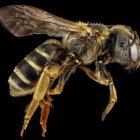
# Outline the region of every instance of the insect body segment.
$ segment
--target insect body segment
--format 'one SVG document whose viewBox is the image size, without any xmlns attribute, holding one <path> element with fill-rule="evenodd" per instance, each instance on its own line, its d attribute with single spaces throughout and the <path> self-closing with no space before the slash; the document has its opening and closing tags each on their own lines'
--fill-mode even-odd
<svg viewBox="0 0 140 140">
<path fill-rule="evenodd" d="M 23 125 L 21 132 L 21 136 L 22 136 L 38 106 L 40 106 L 41 110 L 40 122 L 42 129 L 42 136 L 44 136 L 47 130 L 46 125 L 52 102 L 51 95 L 57 95 L 61 94 L 67 81 L 68 81 L 71 75 L 79 68 L 83 71 L 92 79 L 100 84 L 104 85 L 109 87 L 110 96 L 109 101 L 102 115 L 102 120 L 104 120 L 107 115 L 116 103 L 117 99 L 117 94 L 111 73 L 106 69 L 106 65 L 110 63 L 118 63 L 126 69 L 134 69 L 140 67 L 140 40 L 136 32 L 129 27 L 124 25 L 107 25 L 91 23 L 84 23 L 80 22 L 78 23 L 61 18 L 58 17 L 40 9 L 34 7 L 22 5 L 13 5 L 0 8 L 0 23 L 10 32 L 14 35 L 18 37 L 26 36 L 36 34 L 45 34 L 56 37 L 60 37 L 63 39 L 60 41 L 56 40 L 52 40 L 46 41 L 39 46 L 26 56 L 15 68 L 12 74 L 9 79 L 10 93 L 13 96 L 21 96 L 31 94 L 33 94 L 33 98 L 31 102 L 27 107 Z M 87 66 L 94 64 L 95 68 L 94 70 L 90 70 Z"/>
<path fill-rule="evenodd" d="M 20 96 L 32 93 L 34 90 L 38 80 L 45 66 L 53 65 L 52 64 L 52 60 L 53 62 L 57 61 L 57 63 L 61 63 L 62 60 L 65 55 L 64 50 L 61 49 L 56 42 L 51 40 L 52 41 L 47 41 L 38 47 L 29 54 L 26 57 L 26 58 L 21 61 L 15 68 L 12 75 L 10 76 L 9 80 L 10 88 L 11 92 L 10 92 L 12 96 Z"/>
</svg>

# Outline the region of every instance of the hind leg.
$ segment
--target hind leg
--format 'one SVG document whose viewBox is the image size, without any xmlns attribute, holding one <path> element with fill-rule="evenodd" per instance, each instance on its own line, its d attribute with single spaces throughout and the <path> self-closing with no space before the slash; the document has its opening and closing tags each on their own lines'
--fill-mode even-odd
<svg viewBox="0 0 140 140">
<path fill-rule="evenodd" d="M 50 109 L 52 106 L 51 102 L 52 104 L 52 100 L 50 96 L 48 96 L 48 97 L 40 102 L 41 111 L 40 124 L 42 128 L 42 136 L 45 137 L 45 134 L 47 130 L 47 125 L 46 125 L 48 120 L 49 112 L 50 114 Z"/>
<path fill-rule="evenodd" d="M 48 76 L 46 71 L 47 71 L 45 68 L 41 76 L 40 77 L 40 78 L 36 87 L 36 90 L 35 90 L 33 98 L 31 102 L 28 106 L 25 112 L 26 112 L 24 119 L 24 121 L 22 129 L 20 135 L 23 136 L 24 132 L 26 129 L 29 123 L 29 122 L 31 119 L 34 113 L 39 105 L 40 102 L 44 97 L 46 93 L 46 91 L 47 91 L 50 84 L 50 78 Z"/>
<path fill-rule="evenodd" d="M 40 103 L 44 98 L 48 90 L 49 89 L 50 89 L 52 85 L 56 78 L 57 78 L 61 75 L 60 66 L 61 65 L 55 64 L 49 67 L 45 67 L 43 73 L 41 75 L 35 90 L 32 102 L 29 105 L 26 111 L 26 116 L 25 114 L 24 122 L 21 132 L 21 136 L 23 136 L 24 131 L 27 127 L 30 120 Z M 48 106 L 47 108 L 47 105 L 45 105 L 42 112 L 46 112 L 47 114 L 47 110 L 50 110 Z M 45 132 L 45 130 L 43 124 L 42 126 Z M 48 102 L 49 101 L 45 102 L 48 103 Z M 46 113 L 41 113 L 44 114 Z M 63 72 L 63 69 L 62 70 Z M 43 118 L 43 115 L 42 116 Z"/>
<path fill-rule="evenodd" d="M 54 89 L 48 89 L 48 90 L 45 97 L 44 98 L 40 104 L 41 109 L 41 113 L 40 122 L 42 129 L 42 136 L 45 136 L 46 130 L 47 132 L 46 125 L 48 118 L 48 116 L 50 111 L 52 100 L 50 97 L 50 95 L 57 95 L 61 94 L 67 81 L 72 73 L 74 72 L 77 67 L 77 65 L 75 65 L 69 69 L 66 70 L 59 79 L 58 83 Z"/>
<path fill-rule="evenodd" d="M 58 95 L 62 93 L 64 86 L 64 81 L 59 80 L 59 81 L 55 88 L 53 89 L 49 89 L 46 94 L 46 95 L 42 101 L 40 102 L 41 112 L 40 120 L 40 124 L 42 128 L 42 136 L 45 137 L 45 134 L 47 130 L 47 125 L 46 125 L 47 123 L 50 110 L 50 109 L 52 106 L 52 100 L 50 96 L 51 95 Z"/>
</svg>

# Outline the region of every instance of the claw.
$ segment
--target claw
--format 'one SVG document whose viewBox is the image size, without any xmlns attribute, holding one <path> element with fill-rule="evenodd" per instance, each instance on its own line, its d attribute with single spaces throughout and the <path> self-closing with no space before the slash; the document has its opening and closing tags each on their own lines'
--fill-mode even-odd
<svg viewBox="0 0 140 140">
<path fill-rule="evenodd" d="M 24 134 L 24 132 L 26 129 L 28 125 L 29 121 L 29 119 L 27 117 L 24 121 L 24 122 L 20 135 L 22 138 Z"/>
<path fill-rule="evenodd" d="M 45 121 L 41 120 L 40 124 L 42 128 L 42 137 L 45 137 L 45 133 L 47 132 L 47 128 L 46 123 Z"/>
<path fill-rule="evenodd" d="M 47 131 L 47 128 L 46 127 L 48 126 L 41 124 L 42 126 L 42 137 L 46 137 L 46 135 L 45 135 Z"/>
<path fill-rule="evenodd" d="M 24 129 L 22 129 L 20 135 L 22 138 L 24 134 Z"/>
<path fill-rule="evenodd" d="M 104 112 L 102 114 L 102 121 L 104 121 L 106 117 L 107 114 Z"/>
</svg>

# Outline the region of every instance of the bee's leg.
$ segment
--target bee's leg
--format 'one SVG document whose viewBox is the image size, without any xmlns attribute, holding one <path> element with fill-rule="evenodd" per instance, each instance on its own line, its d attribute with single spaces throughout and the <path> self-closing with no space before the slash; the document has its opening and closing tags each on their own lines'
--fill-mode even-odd
<svg viewBox="0 0 140 140">
<path fill-rule="evenodd" d="M 65 83 L 67 82 L 71 74 L 76 70 L 77 66 L 77 64 L 69 68 L 67 68 L 67 70 L 62 73 L 61 77 L 60 77 L 58 82 L 54 89 L 48 89 L 48 90 L 45 97 L 44 96 L 44 101 L 42 101 L 40 105 L 41 107 L 41 111 L 42 109 L 41 114 L 40 123 L 42 127 L 42 136 L 45 136 L 46 130 L 46 124 L 48 117 L 51 105 L 52 99 L 48 96 L 53 95 L 57 95 L 61 94 L 64 88 Z"/>
<path fill-rule="evenodd" d="M 49 95 L 57 95 L 61 94 L 63 90 L 65 85 L 72 73 L 74 73 L 78 66 L 77 64 L 72 65 L 74 66 L 69 67 L 64 71 L 59 79 L 57 84 L 54 89 L 49 89 L 47 93 Z"/>
<path fill-rule="evenodd" d="M 102 61 L 96 63 L 96 68 L 95 72 L 91 71 L 90 69 L 83 66 L 80 67 L 90 78 L 103 85 L 109 86 L 110 93 L 110 97 L 109 102 L 105 109 L 105 110 L 102 115 L 102 120 L 104 120 L 106 116 L 110 111 L 113 107 L 117 100 L 117 96 L 116 91 L 112 78 L 111 74 L 108 72 L 106 70 L 102 62 Z"/>
<path fill-rule="evenodd" d="M 50 89 L 54 82 L 56 78 L 57 78 L 63 73 L 64 69 L 62 68 L 61 67 L 59 64 L 54 64 L 56 65 L 52 65 L 47 71 L 47 73 L 51 79 L 49 87 L 45 94 L 44 98 L 43 99 L 40 103 L 41 111 L 40 122 L 42 129 L 42 136 L 45 137 L 45 134 L 47 130 L 46 127 L 47 127 L 46 125 L 48 118 L 51 106 L 52 106 L 51 104 L 52 100 L 49 93 Z"/>
<path fill-rule="evenodd" d="M 41 111 L 40 124 L 42 128 L 42 136 L 45 137 L 45 134 L 47 130 L 47 126 L 46 126 L 50 110 L 50 109 L 52 105 L 51 102 L 52 104 L 52 100 L 50 96 L 51 95 L 57 95 L 61 93 L 64 87 L 64 83 L 62 82 L 58 82 L 58 83 L 54 89 L 48 89 L 48 90 L 45 97 L 44 98 L 40 103 Z"/>
<path fill-rule="evenodd" d="M 48 90 L 45 97 L 44 98 L 40 103 L 41 111 L 40 124 L 42 128 L 42 136 L 45 137 L 45 134 L 47 130 L 47 126 L 46 126 L 50 110 L 50 109 L 52 105 L 51 102 L 52 104 L 52 100 L 50 96 L 51 95 L 57 95 L 61 93 L 64 87 L 64 83 L 59 81 L 55 88 L 53 89 L 48 89 Z"/>
<path fill-rule="evenodd" d="M 64 87 L 64 83 L 62 82 L 58 82 L 58 83 L 54 89 L 49 89 L 47 92 L 47 94 L 45 98 L 40 102 L 41 112 L 40 122 L 42 129 L 42 136 L 45 137 L 45 134 L 47 130 L 47 126 L 46 125 L 48 118 L 51 106 L 52 106 L 51 101 L 52 103 L 52 100 L 49 95 L 58 95 L 62 93 Z"/>
<path fill-rule="evenodd" d="M 42 129 L 42 136 L 45 137 L 45 134 L 47 130 L 47 126 L 46 125 L 48 118 L 50 110 L 50 109 L 52 105 L 51 102 L 52 104 L 52 100 L 50 96 L 47 96 L 45 100 L 45 98 L 40 102 L 41 112 L 40 122 Z"/>
<path fill-rule="evenodd" d="M 93 80 L 99 83 L 100 84 L 107 86 L 108 86 L 109 80 L 108 80 L 103 72 L 103 70 L 102 70 L 100 65 L 97 61 L 96 64 L 96 69 L 97 70 L 93 71 L 88 68 L 84 66 L 80 66 L 80 70 L 81 68 L 87 75 L 88 76 Z"/>
<path fill-rule="evenodd" d="M 40 122 L 42 129 L 42 136 L 45 136 L 46 130 L 46 122 L 47 122 L 50 109 L 52 100 L 50 97 L 50 95 L 58 95 L 62 93 L 65 83 L 67 82 L 71 74 L 74 73 L 75 69 L 77 68 L 77 64 L 74 65 L 69 67 L 66 70 L 62 71 L 58 71 L 62 74 L 58 81 L 58 82 L 54 89 L 48 89 L 46 93 L 46 95 L 42 101 L 41 103 L 40 101 L 41 113 Z M 52 68 L 51 72 L 53 70 Z"/>
<path fill-rule="evenodd" d="M 52 98 L 51 100 L 50 95 L 58 95 L 62 93 L 65 83 L 65 82 L 64 78 L 60 78 L 58 82 L 58 83 L 54 89 L 49 89 L 46 94 L 46 95 L 40 104 L 41 109 L 41 113 L 40 122 L 42 129 L 42 136 L 45 137 L 45 134 L 47 130 L 47 126 L 46 125 L 48 118 L 51 106 L 52 106 L 51 101 L 52 103 Z"/>
<path fill-rule="evenodd" d="M 29 122 L 31 119 L 31 118 L 36 110 L 41 100 L 43 100 L 44 97 L 47 91 L 50 84 L 50 79 L 47 73 L 49 71 L 45 68 L 42 74 L 41 75 L 35 90 L 33 98 L 31 102 L 28 107 L 27 106 L 26 113 L 24 118 L 24 122 L 21 132 L 21 134 L 19 135 L 23 136 L 24 130 L 26 130 L 27 127 Z"/>
<path fill-rule="evenodd" d="M 111 110 L 117 101 L 117 97 L 116 88 L 115 88 L 111 74 L 109 72 L 105 73 L 108 74 L 106 76 L 108 77 L 109 83 L 108 82 L 109 86 L 110 94 L 109 102 L 106 107 L 103 113 L 102 114 L 102 121 L 104 121 L 104 120 L 107 115 Z"/>
<path fill-rule="evenodd" d="M 60 80 L 54 89 L 49 89 L 47 94 L 50 95 L 58 95 L 62 93 L 65 83 L 62 81 L 60 83 Z"/>
</svg>

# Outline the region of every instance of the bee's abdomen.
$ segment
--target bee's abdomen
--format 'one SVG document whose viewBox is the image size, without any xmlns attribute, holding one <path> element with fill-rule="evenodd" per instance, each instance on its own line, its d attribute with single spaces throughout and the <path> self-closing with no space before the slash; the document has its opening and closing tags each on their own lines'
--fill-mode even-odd
<svg viewBox="0 0 140 140">
<path fill-rule="evenodd" d="M 26 94 L 31 92 L 28 91 L 33 91 L 30 89 L 33 89 L 35 87 L 37 79 L 38 79 L 40 74 L 41 70 L 37 69 L 30 64 L 31 61 L 32 63 L 32 61 L 27 59 L 27 58 L 24 59 L 20 62 L 18 66 L 16 66 L 12 74 L 9 79 L 10 88 L 12 89 L 13 87 L 15 90 L 11 90 L 14 91 L 14 93 L 12 92 L 11 91 L 11 95 L 14 94 L 15 96 L 15 91 L 16 89 L 16 92 L 22 92 L 22 94 L 24 93 Z"/>
<path fill-rule="evenodd" d="M 24 95 L 29 94 L 34 91 L 37 82 L 46 64 L 50 64 L 48 62 L 54 61 L 58 61 L 59 63 L 59 60 L 63 59 L 64 51 L 64 50 L 59 47 L 58 48 L 58 44 L 47 44 L 44 43 L 38 47 L 25 57 L 15 68 L 12 74 L 9 79 L 10 88 L 10 92 L 12 96 L 20 96 Z"/>
</svg>

